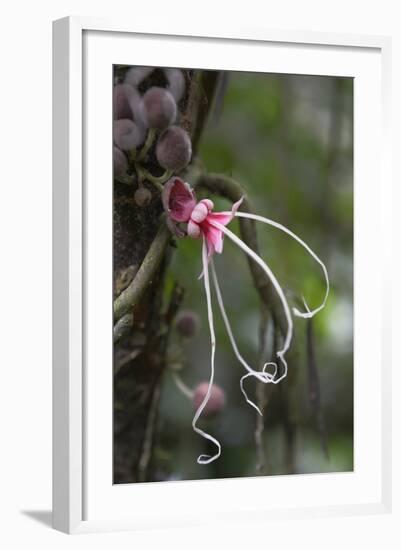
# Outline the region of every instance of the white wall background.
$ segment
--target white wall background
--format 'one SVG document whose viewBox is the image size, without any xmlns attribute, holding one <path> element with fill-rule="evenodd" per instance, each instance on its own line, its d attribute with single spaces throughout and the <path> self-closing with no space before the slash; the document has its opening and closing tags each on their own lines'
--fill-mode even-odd
<svg viewBox="0 0 401 550">
<path fill-rule="evenodd" d="M 214 550 L 220 547 L 292 548 L 299 547 L 332 549 L 355 544 L 366 547 L 392 549 L 400 546 L 400 531 L 391 517 L 352 518 L 268 523 L 259 527 L 235 525 L 210 531 L 193 529 L 95 535 L 71 537 L 52 531 L 45 523 L 50 521 L 51 493 L 51 277 L 51 20 L 68 15 L 114 16 L 151 21 L 164 21 L 166 32 L 172 19 L 190 20 L 194 16 L 199 26 L 204 23 L 206 35 L 209 22 L 223 26 L 226 17 L 230 26 L 261 27 L 394 35 L 394 110 L 393 125 L 394 141 L 401 121 L 399 101 L 401 94 L 401 19 L 396 8 L 398 1 L 367 2 L 360 0 L 282 0 L 273 3 L 253 0 L 234 4 L 233 0 L 206 0 L 186 2 L 175 0 L 110 0 L 38 0 L 34 2 L 15 0 L 3 4 L 0 39 L 1 73 L 0 129 L 1 133 L 0 177 L 1 277 L 0 291 L 1 355 L 0 415 L 1 429 L 0 465 L 0 547 L 7 549 L 30 547 L 47 548 L 86 548 L 89 544 L 100 550 L 115 545 L 125 548 L 180 548 Z M 400 232 L 398 207 L 400 195 L 396 184 L 397 196 L 394 205 L 398 236 Z M 394 387 L 400 387 L 397 358 L 394 353 Z M 401 453 L 398 439 L 395 443 L 395 469 L 399 468 Z M 400 491 L 395 494 L 395 512 L 400 513 Z M 394 160 L 400 156 L 398 139 L 394 144 Z M 394 280 L 400 281 L 399 261 L 395 267 Z M 400 170 L 395 161 L 395 180 L 400 182 Z M 400 417 L 399 400 L 395 399 L 394 411 Z M 396 287 L 394 297 L 399 307 L 400 292 Z M 396 471 L 395 480 L 399 488 L 400 476 Z M 394 327 L 395 340 L 400 327 Z M 21 340 L 21 330 L 26 340 Z"/>
</svg>

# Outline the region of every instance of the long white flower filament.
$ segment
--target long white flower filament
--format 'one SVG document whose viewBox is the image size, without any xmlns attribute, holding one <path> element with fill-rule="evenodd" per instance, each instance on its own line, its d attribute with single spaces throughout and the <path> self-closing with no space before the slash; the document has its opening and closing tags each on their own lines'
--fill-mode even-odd
<svg viewBox="0 0 401 550">
<path fill-rule="evenodd" d="M 213 260 L 211 261 L 212 275 L 215 289 L 220 309 L 227 332 L 234 352 L 238 360 L 245 368 L 248 372 L 249 376 L 253 376 L 263 383 L 277 383 L 276 379 L 277 371 L 277 364 L 273 362 L 269 362 L 265 364 L 261 372 L 254 370 L 245 360 L 239 352 L 225 308 L 215 268 Z M 247 402 L 256 409 L 259 414 L 262 415 L 261 411 L 255 403 L 249 399 L 247 394 L 243 386 L 243 381 L 248 375 L 241 378 L 241 390 L 244 395 Z M 274 373 L 266 372 L 266 369 L 271 366 L 274 367 Z"/>
<path fill-rule="evenodd" d="M 293 322 L 290 309 L 285 295 L 273 272 L 263 259 L 258 255 L 230 230 L 219 222 L 210 220 L 210 224 L 221 231 L 238 246 L 254 261 L 259 265 L 269 278 L 282 304 L 287 323 L 287 331 L 282 348 L 276 354 L 283 366 L 282 373 L 278 376 L 278 364 L 273 362 L 267 362 L 261 371 L 254 370 L 245 360 L 239 352 L 230 323 L 227 316 L 213 260 L 211 260 L 212 275 L 219 306 L 228 335 L 234 352 L 238 360 L 248 372 L 241 378 L 240 383 L 241 390 L 247 402 L 262 415 L 261 410 L 248 396 L 244 388 L 244 381 L 249 377 L 254 377 L 263 383 L 270 383 L 277 384 L 287 376 L 288 368 L 285 355 L 290 346 L 293 334 Z M 216 455 L 199 455 L 198 464 L 208 464 L 217 459 L 221 453 L 221 445 L 216 439 L 196 426 L 196 423 L 209 400 L 214 377 L 214 366 L 216 342 L 214 327 L 209 275 L 207 242 L 204 237 L 202 248 L 202 260 L 205 292 L 207 301 L 207 307 L 211 341 L 211 373 L 207 392 L 193 419 L 192 424 L 194 431 L 215 444 L 218 448 Z M 322 268 L 326 284 L 326 291 L 322 304 L 312 311 L 303 297 L 306 312 L 302 312 L 293 307 L 293 314 L 302 318 L 311 318 L 325 307 L 330 289 L 328 273 L 325 265 L 307 244 L 295 234 L 284 226 L 267 218 L 258 215 L 241 212 L 236 212 L 234 216 L 262 222 L 279 229 L 289 235 L 305 248 L 312 257 Z M 268 367 L 274 367 L 274 372 L 268 372 Z"/>
<path fill-rule="evenodd" d="M 289 348 L 292 337 L 293 329 L 293 323 L 289 306 L 287 300 L 283 291 L 275 276 L 269 267 L 258 255 L 230 230 L 226 227 L 218 222 L 213 221 L 211 224 L 219 229 L 248 255 L 260 266 L 269 278 L 275 289 L 283 307 L 287 322 L 288 327 L 283 347 L 280 351 L 277 352 L 277 356 L 281 357 Z"/>
<path fill-rule="evenodd" d="M 199 418 L 210 398 L 212 386 L 214 379 L 214 366 L 216 342 L 214 327 L 212 306 L 211 301 L 211 296 L 208 265 L 208 256 L 206 240 L 203 238 L 202 251 L 202 259 L 204 279 L 204 284 L 207 303 L 208 319 L 210 331 L 211 345 L 211 372 L 208 386 L 208 390 L 202 402 L 195 413 L 192 423 L 193 430 L 203 437 L 213 442 L 217 447 L 217 453 L 211 456 L 204 454 L 199 456 L 197 460 L 198 464 L 209 464 L 218 458 L 221 453 L 221 446 L 218 440 L 213 437 L 196 426 L 196 424 Z"/>
<path fill-rule="evenodd" d="M 306 312 L 300 312 L 297 308 L 293 308 L 294 315 L 303 318 L 311 318 L 325 307 L 329 293 L 330 287 L 328 273 L 325 265 L 317 255 L 303 240 L 290 230 L 281 224 L 265 217 L 253 214 L 237 211 L 235 214 L 236 217 L 250 219 L 261 222 L 279 229 L 287 234 L 303 246 L 316 262 L 321 266 L 324 276 L 326 284 L 326 292 L 323 301 L 320 306 L 312 310 L 310 310 L 304 298 L 303 299 L 306 310 Z"/>
<path fill-rule="evenodd" d="M 266 263 L 249 247 L 230 230 L 220 223 L 214 221 L 210 223 L 219 229 L 257 263 L 263 270 L 269 278 L 276 291 L 279 298 L 282 304 L 287 323 L 287 332 L 282 349 L 277 352 L 277 356 L 280 360 L 283 366 L 283 373 L 276 379 L 278 368 L 275 363 L 266 363 L 261 373 L 256 371 L 247 366 L 248 373 L 242 377 L 240 382 L 241 390 L 245 397 L 248 403 L 252 406 L 261 414 L 260 410 L 248 397 L 244 389 L 244 382 L 247 377 L 255 377 L 265 383 L 272 383 L 277 384 L 286 377 L 288 368 L 285 358 L 285 354 L 288 350 L 291 343 L 293 332 L 293 322 L 290 309 L 284 293 L 274 274 Z M 234 340 L 232 332 L 229 328 L 228 318 L 221 306 L 222 301 L 221 299 L 220 307 L 234 351 L 241 363 L 245 366 L 245 362 L 238 352 L 237 346 L 233 344 Z M 274 375 L 265 371 L 271 364 L 275 369 Z"/>
</svg>

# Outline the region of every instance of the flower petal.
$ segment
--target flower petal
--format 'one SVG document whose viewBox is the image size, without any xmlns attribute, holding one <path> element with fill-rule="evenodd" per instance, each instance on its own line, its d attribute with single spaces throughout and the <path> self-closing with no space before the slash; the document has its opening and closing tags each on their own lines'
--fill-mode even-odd
<svg viewBox="0 0 401 550">
<path fill-rule="evenodd" d="M 223 249 L 223 235 L 222 231 L 211 225 L 205 221 L 201 226 L 204 235 L 208 246 L 208 257 L 212 256 L 215 252 L 222 253 Z"/>
<path fill-rule="evenodd" d="M 221 212 L 215 212 L 217 213 L 212 212 L 208 215 L 208 219 L 215 221 L 222 224 L 222 225 L 226 225 L 231 222 L 235 215 L 239 207 L 243 201 L 243 197 L 241 197 L 241 199 L 233 204 L 231 211 Z"/>
<path fill-rule="evenodd" d="M 217 212 L 215 213 L 213 212 L 208 215 L 208 219 L 212 221 L 215 221 L 221 223 L 222 225 L 226 225 L 233 219 L 233 215 L 229 212 Z"/>
<path fill-rule="evenodd" d="M 233 204 L 231 212 L 233 216 L 234 216 L 237 211 L 241 205 L 244 199 L 243 195 L 240 199 Z"/>
<path fill-rule="evenodd" d="M 210 213 L 214 207 L 214 202 L 209 199 L 203 199 L 199 202 L 203 204 L 207 207 L 207 208 Z"/>
<path fill-rule="evenodd" d="M 162 200 L 164 208 L 167 213 L 172 220 L 178 222 L 188 222 L 192 212 L 196 205 L 196 199 L 193 191 L 189 185 L 178 177 L 173 177 L 165 184 L 162 193 Z"/>
<path fill-rule="evenodd" d="M 191 213 L 191 220 L 194 222 L 198 223 L 198 224 L 204 221 L 209 214 L 209 211 L 207 205 L 202 201 L 200 201 L 193 209 Z"/>
<path fill-rule="evenodd" d="M 193 238 L 197 238 L 199 237 L 201 233 L 201 229 L 199 225 L 195 222 L 190 219 L 187 226 L 187 235 Z"/>
</svg>

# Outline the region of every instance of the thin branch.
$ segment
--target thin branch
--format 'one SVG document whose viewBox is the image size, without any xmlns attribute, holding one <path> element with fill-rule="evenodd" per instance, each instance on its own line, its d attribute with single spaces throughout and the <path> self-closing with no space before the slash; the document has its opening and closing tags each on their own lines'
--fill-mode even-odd
<svg viewBox="0 0 401 550">
<path fill-rule="evenodd" d="M 257 414 L 256 417 L 256 425 L 254 435 L 255 441 L 257 462 L 256 463 L 256 472 L 260 475 L 267 475 L 267 465 L 265 444 L 263 436 L 264 433 L 265 421 L 263 414 L 268 402 L 268 392 L 270 395 L 273 385 L 263 384 L 256 384 L 256 404 L 263 415 Z M 264 303 L 262 302 L 261 306 L 259 330 L 259 363 L 262 369 L 266 360 L 268 344 L 268 332 L 270 315 Z"/>
<path fill-rule="evenodd" d="M 160 383 L 157 383 L 153 393 L 152 400 L 147 421 L 147 423 L 142 452 L 138 466 L 138 482 L 143 482 L 147 480 L 148 469 L 152 454 L 154 435 L 155 428 L 161 392 L 161 387 Z"/>
<path fill-rule="evenodd" d="M 154 445 L 159 405 L 161 393 L 161 377 L 158 378 L 155 386 L 147 422 L 142 451 L 138 466 L 138 482 L 145 482 L 148 478 L 149 465 L 152 459 L 152 450 Z M 164 336 L 164 343 L 168 342 L 174 319 L 184 297 L 184 289 L 177 283 L 175 283 L 171 295 L 166 313 L 164 317 L 164 321 L 166 328 L 166 332 Z"/>
<path fill-rule="evenodd" d="M 171 238 L 171 233 L 163 221 L 154 240 L 151 245 L 135 277 L 128 287 L 115 299 L 113 308 L 114 312 L 114 319 L 117 321 L 128 312 L 139 302 L 148 286 L 152 280 L 158 269 L 164 256 L 167 246 Z"/>
<path fill-rule="evenodd" d="M 175 317 L 180 307 L 184 297 L 185 293 L 184 288 L 180 284 L 176 282 L 171 293 L 169 304 L 165 316 L 165 322 L 167 327 L 170 332 Z"/>
<path fill-rule="evenodd" d="M 113 333 L 113 342 L 115 343 L 129 333 L 131 328 L 133 325 L 134 318 L 132 313 L 127 313 L 118 320 L 114 326 Z"/>
<path fill-rule="evenodd" d="M 181 125 L 189 134 L 192 138 L 194 134 L 194 130 L 196 126 L 196 122 L 198 111 L 198 104 L 200 100 L 201 90 L 201 70 L 195 70 L 190 80 L 189 87 L 187 105 L 182 117 L 181 121 Z"/>
<path fill-rule="evenodd" d="M 132 361 L 142 353 L 143 353 L 143 347 L 135 348 L 135 349 L 129 353 L 126 354 L 119 362 L 115 364 L 114 371 L 114 375 L 116 375 L 121 369 L 123 367 L 128 364 Z"/>
<path fill-rule="evenodd" d="M 320 439 L 322 450 L 328 460 L 329 454 L 327 443 L 327 436 L 324 418 L 321 406 L 320 393 L 320 386 L 314 342 L 313 322 L 312 319 L 307 319 L 307 337 L 306 341 L 307 347 L 307 362 L 308 374 L 309 396 L 309 400 L 314 418 L 315 418 Z"/>
<path fill-rule="evenodd" d="M 218 79 L 220 72 L 215 71 L 195 70 L 191 82 L 188 97 L 187 108 L 182 118 L 181 125 L 191 136 L 193 154 L 196 154 L 197 147 L 204 127 L 213 102 L 215 92 L 217 87 Z"/>
<path fill-rule="evenodd" d="M 291 354 L 291 368 L 288 373 L 285 384 L 280 385 L 278 394 L 280 402 L 281 416 L 281 421 L 284 433 L 284 458 L 285 470 L 287 474 L 292 474 L 296 473 L 296 446 L 297 438 L 298 408 L 298 400 L 296 396 L 296 384 L 298 377 L 299 370 L 298 365 L 299 361 L 297 352 L 292 347 Z M 279 336 L 275 331 L 275 341 L 274 346 L 276 351 L 280 347 Z"/>
<path fill-rule="evenodd" d="M 295 474 L 296 472 L 296 425 L 294 422 L 286 420 L 284 423 L 285 438 L 286 444 L 285 448 L 285 452 L 286 460 L 285 458 L 286 468 L 287 474 Z M 287 399 L 286 406 L 288 407 L 289 404 Z"/>
<path fill-rule="evenodd" d="M 210 71 L 202 70 L 200 78 L 200 100 L 198 103 L 198 109 L 195 126 L 192 134 L 193 148 L 196 150 L 204 127 L 213 103 L 213 101 L 218 82 L 218 78 L 220 73 L 219 71 Z"/>
</svg>

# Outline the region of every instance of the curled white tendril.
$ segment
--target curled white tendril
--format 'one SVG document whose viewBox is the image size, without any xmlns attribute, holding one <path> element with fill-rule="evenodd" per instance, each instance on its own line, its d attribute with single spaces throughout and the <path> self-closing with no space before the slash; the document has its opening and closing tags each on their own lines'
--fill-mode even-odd
<svg viewBox="0 0 401 550">
<path fill-rule="evenodd" d="M 207 244 L 205 239 L 203 239 L 202 250 L 202 259 L 205 291 L 207 303 L 208 318 L 211 342 L 211 370 L 207 392 L 202 402 L 196 411 L 192 423 L 193 430 L 206 439 L 214 443 L 217 447 L 217 453 L 211 456 L 204 454 L 200 455 L 197 460 L 198 464 L 209 464 L 218 458 L 221 453 L 221 446 L 218 440 L 213 437 L 196 426 L 196 424 L 200 416 L 208 402 L 211 394 L 211 390 L 214 379 L 214 366 L 216 342 L 214 327 L 209 277 Z"/>
<path fill-rule="evenodd" d="M 244 381 L 250 377 L 254 377 L 264 383 L 270 383 L 277 384 L 287 376 L 287 363 L 285 359 L 285 355 L 289 348 L 291 343 L 293 332 L 293 322 L 290 309 L 284 293 L 275 276 L 267 264 L 249 247 L 230 230 L 217 222 L 211 222 L 236 244 L 260 266 L 266 274 L 274 287 L 282 304 L 287 323 L 287 331 L 283 346 L 281 350 L 277 351 L 277 357 L 281 361 L 283 368 L 283 373 L 277 378 L 278 368 L 277 363 L 273 362 L 266 363 L 261 371 L 257 371 L 253 369 L 247 364 L 239 353 L 233 335 L 227 316 L 225 312 L 220 292 L 216 289 L 217 294 L 220 298 L 219 303 L 221 311 L 231 343 L 238 360 L 243 364 L 249 372 L 241 378 L 240 384 L 241 390 L 245 397 L 246 401 L 262 415 L 262 413 L 257 405 L 249 399 L 244 387 Z M 275 368 L 273 375 L 265 370 L 271 366 Z"/>
<path fill-rule="evenodd" d="M 212 273 L 214 285 L 220 309 L 227 332 L 235 355 L 240 363 L 244 366 L 248 373 L 241 378 L 240 383 L 241 390 L 248 404 L 255 408 L 260 415 L 262 415 L 260 408 L 251 400 L 249 398 L 244 388 L 244 380 L 249 377 L 254 377 L 262 383 L 272 383 L 277 384 L 286 374 L 286 365 L 285 360 L 281 359 L 285 366 L 284 373 L 280 378 L 276 378 L 278 370 L 278 365 L 274 362 L 267 362 L 261 371 L 256 371 L 248 364 L 240 353 L 238 349 L 228 317 L 226 313 L 218 280 L 214 264 L 212 259 L 211 265 L 212 267 Z M 274 369 L 273 373 L 267 371 L 268 367 L 273 367 Z"/>
<path fill-rule="evenodd" d="M 293 308 L 293 312 L 295 316 L 303 318 L 311 318 L 325 307 L 329 293 L 330 287 L 328 273 L 325 265 L 321 259 L 317 255 L 303 240 L 290 230 L 281 224 L 262 216 L 243 212 L 236 212 L 235 215 L 237 217 L 250 219 L 261 222 L 274 227 L 286 233 L 299 243 L 321 267 L 324 275 L 326 286 L 325 296 L 320 306 L 311 311 L 309 308 L 304 297 L 302 297 L 305 306 L 306 312 L 300 312 L 297 308 Z"/>
<path fill-rule="evenodd" d="M 282 348 L 276 354 L 282 365 L 282 373 L 278 376 L 279 368 L 276 362 L 266 362 L 261 371 L 254 370 L 245 360 L 239 352 L 228 317 L 226 313 L 218 280 L 213 260 L 211 260 L 212 277 L 221 313 L 234 353 L 239 361 L 248 372 L 240 378 L 240 388 L 247 402 L 262 416 L 260 408 L 249 398 L 244 388 L 244 381 L 251 376 L 263 383 L 279 384 L 287 375 L 288 369 L 285 355 L 290 346 L 293 334 L 293 322 L 290 309 L 285 295 L 273 272 L 261 257 L 257 254 L 229 229 L 216 221 L 210 221 L 211 225 L 218 229 L 238 246 L 254 261 L 259 265 L 269 278 L 282 304 L 287 323 L 287 331 Z M 217 440 L 197 427 L 196 423 L 209 400 L 214 377 L 214 365 L 216 342 L 214 328 L 209 275 L 207 244 L 203 238 L 202 257 L 204 283 L 207 301 L 208 317 L 211 339 L 211 372 L 207 394 L 195 414 L 192 424 L 194 430 L 205 438 L 213 442 L 218 447 L 218 452 L 214 456 L 200 455 L 198 459 L 198 464 L 207 464 L 217 459 L 221 453 L 221 445 Z M 305 248 L 322 269 L 324 274 L 326 285 L 326 291 L 322 304 L 312 311 L 303 297 L 306 312 L 301 312 L 296 307 L 292 309 L 294 315 L 303 318 L 311 318 L 325 307 L 329 292 L 329 278 L 325 265 L 307 244 L 295 234 L 284 226 L 267 218 L 253 214 L 236 211 L 235 216 L 262 222 L 277 228 L 289 235 Z M 273 372 L 268 371 L 269 367 L 273 367 Z"/>
</svg>

